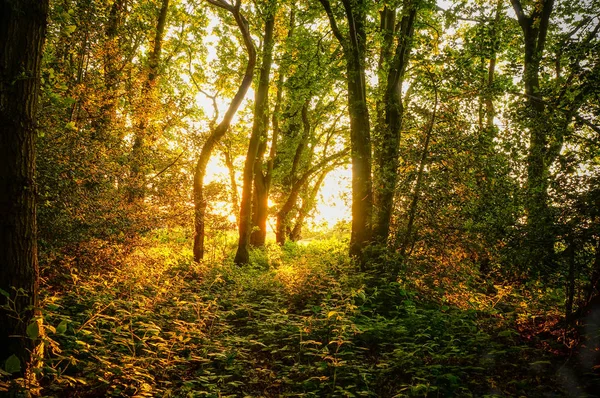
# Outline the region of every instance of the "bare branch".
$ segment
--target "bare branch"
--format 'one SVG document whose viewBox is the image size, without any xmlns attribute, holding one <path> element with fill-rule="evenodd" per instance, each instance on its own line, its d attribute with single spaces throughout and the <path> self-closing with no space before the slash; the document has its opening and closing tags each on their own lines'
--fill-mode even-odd
<svg viewBox="0 0 600 398">
<path fill-rule="evenodd" d="M 186 151 L 184 150 L 171 162 L 159 172 L 150 179 L 153 180 L 154 180 L 175 164 L 177 163 L 177 162 L 183 155 Z"/>
<path fill-rule="evenodd" d="M 600 134 L 600 126 L 598 126 L 594 124 L 588 120 L 584 118 L 580 115 L 579 114 L 575 114 L 574 116 L 577 121 L 585 125 L 590 128 L 597 133 Z"/>
</svg>

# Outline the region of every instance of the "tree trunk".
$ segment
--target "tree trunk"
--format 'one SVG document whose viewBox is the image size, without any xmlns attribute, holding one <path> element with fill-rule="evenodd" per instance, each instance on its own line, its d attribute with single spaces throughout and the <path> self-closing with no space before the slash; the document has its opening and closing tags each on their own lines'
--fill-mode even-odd
<svg viewBox="0 0 600 398">
<path fill-rule="evenodd" d="M 143 167 L 146 160 L 146 149 L 148 137 L 148 128 L 150 116 L 153 110 L 152 98 L 152 94 L 155 89 L 156 83 L 159 73 L 160 58 L 162 50 L 162 46 L 169 4 L 169 0 L 162 0 L 162 4 L 158 17 L 153 45 L 153 49 L 149 56 L 147 78 L 142 90 L 141 107 L 137 111 L 141 113 L 137 128 L 135 132 L 135 137 L 131 155 L 131 184 L 129 200 L 131 202 L 141 200 L 145 197 L 146 183 L 146 176 Z"/>
<path fill-rule="evenodd" d="M 569 236 L 569 245 L 565 251 L 568 257 L 568 271 L 567 284 L 565 290 L 566 296 L 565 319 L 567 323 L 571 323 L 573 312 L 573 308 L 575 293 L 575 258 L 576 254 L 575 241 L 572 236 Z"/>
<path fill-rule="evenodd" d="M 252 247 L 264 247 L 266 241 L 268 210 L 268 192 L 269 190 L 264 175 L 261 170 L 262 166 L 262 162 L 258 156 L 255 164 L 254 191 L 252 221 L 253 229 L 252 229 L 249 242 Z"/>
<path fill-rule="evenodd" d="M 30 360 L 34 343 L 28 336 L 27 327 L 38 310 L 38 267 L 36 233 L 35 138 L 35 121 L 40 80 L 40 68 L 48 7 L 48 0 L 3 0 L 0 5 L 0 219 L 0 304 L 7 307 L 0 308 L 0 364 L 13 355 L 20 361 L 20 369 L 24 371 Z"/>
<path fill-rule="evenodd" d="M 238 247 L 234 262 L 239 265 L 249 263 L 249 247 L 252 228 L 252 211 L 253 183 L 258 181 L 257 202 L 256 210 L 266 210 L 268 199 L 265 194 L 265 187 L 262 180 L 255 178 L 255 173 L 260 173 L 262 178 L 262 170 L 255 170 L 255 166 L 263 164 L 258 158 L 261 142 L 266 140 L 268 125 L 268 92 L 270 80 L 270 73 L 272 62 L 272 55 L 274 40 L 273 36 L 275 21 L 275 1 L 270 5 L 274 8 L 267 10 L 268 14 L 265 24 L 265 30 L 262 61 L 258 87 L 255 96 L 254 119 L 253 126 L 244 167 L 242 195 L 241 202 Z M 260 230 L 266 234 L 266 215 L 260 215 L 265 221 L 264 225 L 256 225 Z"/>
<path fill-rule="evenodd" d="M 253 215 L 253 224 L 259 227 L 251 234 L 251 245 L 258 247 L 264 246 L 266 239 L 266 228 L 268 216 L 268 200 L 273 174 L 274 161 L 277 150 L 277 141 L 280 133 L 279 120 L 279 114 L 281 106 L 283 89 L 284 76 L 283 71 L 280 71 L 277 87 L 277 98 L 272 117 L 273 134 L 272 135 L 271 146 L 264 174 L 255 170 L 255 203 L 256 209 Z M 259 156 L 260 162 L 255 166 L 259 171 L 262 167 L 262 155 Z"/>
<path fill-rule="evenodd" d="M 413 193 L 413 197 L 409 209 L 409 213 L 406 230 L 400 246 L 400 252 L 401 256 L 405 256 L 407 252 L 408 248 L 411 244 L 412 236 L 412 232 L 416 215 L 418 201 L 422 187 L 424 175 L 424 169 L 427 159 L 429 149 L 429 145 L 435 124 L 438 102 L 438 98 L 437 87 L 435 90 L 435 102 L 433 111 L 431 117 L 430 122 L 427 127 L 426 133 L 417 176 Z"/>
<path fill-rule="evenodd" d="M 116 0 L 111 6 L 105 32 L 104 53 L 103 57 L 104 67 L 104 89 L 101 94 L 103 98 L 99 116 L 93 123 L 93 139 L 106 141 L 111 139 L 112 134 L 117 115 L 117 103 L 119 96 L 118 92 L 120 71 L 117 62 L 121 57 L 121 50 L 119 47 L 119 36 L 123 22 L 123 18 L 124 0 Z"/>
<path fill-rule="evenodd" d="M 324 180 L 327 175 L 331 170 L 331 168 L 328 168 L 321 173 L 318 178 L 314 185 L 307 194 L 303 201 L 296 218 L 294 226 L 290 234 L 290 241 L 296 242 L 301 239 L 301 234 L 305 219 L 313 208 L 316 200 L 317 195 Z"/>
<path fill-rule="evenodd" d="M 376 210 L 374 215 L 373 236 L 374 240 L 383 244 L 387 242 L 398 174 L 400 134 L 404 112 L 401 93 L 402 85 L 412 46 L 412 39 L 417 9 L 411 0 L 404 0 L 403 5 L 403 16 L 400 22 L 400 29 L 398 33 L 398 42 L 393 59 L 387 72 L 386 86 L 381 107 L 385 109 L 385 117 L 378 125 L 378 130 L 375 136 L 374 200 Z M 394 34 L 395 18 L 388 15 L 394 11 L 384 9 L 382 13 L 382 29 L 387 35 Z M 389 57 L 389 51 L 382 51 L 382 57 Z M 386 60 L 381 60 L 379 65 L 385 65 Z"/>
<path fill-rule="evenodd" d="M 549 136 L 552 132 L 552 126 L 547 121 L 544 102 L 541 96 L 539 79 L 540 65 L 543 56 L 550 18 L 555 0 L 537 0 L 534 5 L 534 9 L 530 17 L 525 14 L 520 0 L 511 0 L 514 9 L 523 32 L 525 48 L 524 67 L 524 74 L 523 78 L 527 97 L 527 118 L 526 125 L 529 129 L 529 147 L 527 159 L 527 197 L 525 202 L 528 230 L 528 245 L 530 249 L 530 264 L 533 271 L 537 272 L 550 267 L 553 260 L 554 250 L 553 222 L 550 213 L 548 192 L 550 163 L 548 157 Z"/>
<path fill-rule="evenodd" d="M 348 104 L 350 123 L 352 174 L 352 227 L 350 245 L 350 255 L 359 258 L 363 266 L 362 251 L 371 242 L 372 230 L 373 197 L 372 188 L 371 165 L 371 143 L 369 113 L 367 104 L 365 71 L 366 63 L 366 32 L 365 28 L 368 5 L 367 0 L 342 0 L 348 25 L 348 33 L 344 36 L 338 26 L 329 0 L 319 0 L 327 14 L 333 33 L 342 46 L 346 60 L 346 64 L 348 92 Z"/>
<path fill-rule="evenodd" d="M 308 170 L 294 183 L 286 200 L 281 208 L 278 212 L 276 218 L 276 242 L 282 246 L 286 241 L 288 236 L 288 232 L 291 232 L 291 228 L 289 224 L 291 212 L 297 204 L 298 197 L 302 189 L 309 180 L 312 175 L 326 167 L 331 163 L 341 158 L 347 154 L 347 150 L 345 150 L 323 158 L 315 165 Z"/>
<path fill-rule="evenodd" d="M 239 7 L 232 6 L 227 3 L 216 0 L 208 0 L 211 4 L 229 11 L 233 16 L 242 35 L 244 43 L 248 56 L 248 61 L 243 79 L 222 120 L 219 125 L 214 128 L 202 148 L 194 173 L 194 203 L 195 209 L 194 222 L 195 230 L 193 251 L 194 261 L 199 262 L 204 256 L 205 224 L 205 219 L 207 203 L 204 197 L 204 180 L 207 165 L 213 150 L 219 141 L 225 134 L 229 128 L 232 119 L 244 98 L 252 82 L 256 60 L 256 53 L 249 29 L 248 23 L 244 16 L 240 13 Z"/>
<path fill-rule="evenodd" d="M 228 169 L 231 187 L 231 198 L 233 210 L 236 218 L 236 224 L 239 228 L 239 209 L 240 209 L 237 183 L 235 173 L 235 169 L 229 148 L 223 150 L 224 159 L 226 166 Z"/>
</svg>

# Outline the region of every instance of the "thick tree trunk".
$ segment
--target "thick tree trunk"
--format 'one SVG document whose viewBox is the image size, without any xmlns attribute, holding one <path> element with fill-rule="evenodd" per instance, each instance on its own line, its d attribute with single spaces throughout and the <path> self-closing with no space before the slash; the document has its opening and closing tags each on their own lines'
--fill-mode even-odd
<svg viewBox="0 0 600 398">
<path fill-rule="evenodd" d="M 169 4 L 169 0 L 162 0 L 161 8 L 158 17 L 153 45 L 153 49 L 149 56 L 147 77 L 142 92 L 141 107 L 137 111 L 141 113 L 137 128 L 135 132 L 135 137 L 131 155 L 131 184 L 129 200 L 132 202 L 144 199 L 146 192 L 146 177 L 143 167 L 145 162 L 147 142 L 149 137 L 148 129 L 153 106 L 152 101 L 152 94 L 155 89 L 156 83 L 159 73 L 160 60 Z"/>
<path fill-rule="evenodd" d="M 193 252 L 194 261 L 198 262 L 203 259 L 204 255 L 205 225 L 205 219 L 207 203 L 204 194 L 204 179 L 208 162 L 216 145 L 225 134 L 229 128 L 232 119 L 244 98 L 252 82 L 256 60 L 256 51 L 250 33 L 248 23 L 244 16 L 240 12 L 239 7 L 235 7 L 219 0 L 208 0 L 211 4 L 229 11 L 233 16 L 242 35 L 244 43 L 248 56 L 248 61 L 243 79 L 222 120 L 219 125 L 214 128 L 202 148 L 194 173 L 194 204 L 195 208 L 194 221 L 194 231 L 195 229 Z"/>
<path fill-rule="evenodd" d="M 350 245 L 350 255 L 359 258 L 361 265 L 365 265 L 361 254 L 371 240 L 372 230 L 373 199 L 371 169 L 371 143 L 369 113 L 367 104 L 365 71 L 366 41 L 366 32 L 365 28 L 368 5 L 366 0 L 342 0 L 348 25 L 348 32 L 346 36 L 339 28 L 329 0 L 319 0 L 326 12 L 334 35 L 342 46 L 346 60 L 346 64 L 348 91 L 348 104 L 350 123 L 352 174 L 352 225 Z"/>
<path fill-rule="evenodd" d="M 269 188 L 266 183 L 266 180 L 260 169 L 263 163 L 258 159 L 255 165 L 256 172 L 255 170 L 254 187 L 254 191 L 252 221 L 253 228 L 251 232 L 250 241 L 250 245 L 254 247 L 264 247 L 266 241 L 268 210 L 268 194 Z"/>
<path fill-rule="evenodd" d="M 40 67 L 48 7 L 48 0 L 2 0 L 0 4 L 0 245 L 0 306 L 0 360 L 0 364 L 13 355 L 20 361 L 22 371 L 30 361 L 33 342 L 28 336 L 26 329 L 37 309 L 38 259 L 37 261 L 35 187 L 35 120 L 40 80 Z"/>
<path fill-rule="evenodd" d="M 251 245 L 258 247 L 264 246 L 266 239 L 266 229 L 269 212 L 268 204 L 268 200 L 273 174 L 274 161 L 277 150 L 277 141 L 280 133 L 279 120 L 279 114 L 281 106 L 282 98 L 284 76 L 282 71 L 280 71 L 277 87 L 277 97 L 272 118 L 273 131 L 269 158 L 266 163 L 266 169 L 264 173 L 255 171 L 255 211 L 253 214 L 253 224 L 259 227 L 251 234 Z M 260 161 L 255 167 L 260 171 L 262 167 L 262 156 L 259 156 Z"/>
<path fill-rule="evenodd" d="M 265 30 L 262 61 L 258 87 L 256 91 L 254 113 L 254 121 L 244 168 L 242 195 L 240 207 L 240 218 L 238 247 L 234 261 L 238 265 L 249 263 L 249 248 L 252 229 L 252 210 L 253 184 L 255 180 L 255 172 L 262 174 L 262 170 L 255 170 L 255 166 L 262 165 L 258 158 L 261 141 L 266 140 L 268 125 L 268 92 L 270 81 L 270 72 L 272 64 L 272 54 L 274 41 L 273 36 L 276 11 L 273 4 L 273 9 L 268 10 L 269 14 L 265 22 Z M 256 210 L 266 210 L 268 200 L 265 194 L 265 188 L 260 179 L 257 194 L 257 200 L 266 202 L 257 202 Z M 260 215 L 265 221 L 264 225 L 257 225 L 266 235 L 266 215 Z"/>
<path fill-rule="evenodd" d="M 263 157 L 266 146 L 266 140 L 261 146 L 255 167 L 255 195 L 253 219 L 253 224 L 258 227 L 251 235 L 251 245 L 258 247 L 264 246 L 266 239 L 266 229 L 269 212 L 268 201 L 273 175 L 274 162 L 277 152 L 277 146 L 280 133 L 280 128 L 279 121 L 283 96 L 283 86 L 287 70 L 286 64 L 280 66 L 276 90 L 276 100 L 272 116 L 272 132 L 271 145 L 268 159 L 265 166 L 266 170 L 262 171 L 263 165 Z M 294 32 L 295 22 L 295 10 L 292 8 L 289 19 L 289 28 L 287 36 L 288 41 L 292 38 Z M 290 57 L 288 53 L 285 53 L 284 58 Z"/>
<path fill-rule="evenodd" d="M 373 236 L 374 240 L 383 244 L 387 242 L 398 174 L 400 134 L 404 112 L 401 93 L 402 85 L 412 46 L 412 38 L 417 10 L 411 0 L 404 0 L 403 5 L 403 16 L 400 22 L 400 29 L 398 33 L 398 42 L 394 57 L 387 72 L 386 86 L 381 108 L 385 108 L 385 118 L 379 122 L 375 138 L 374 199 L 376 211 L 374 215 Z M 395 18 L 389 16 L 390 10 L 382 12 L 382 28 L 389 36 L 389 30 L 394 35 Z M 382 51 L 382 56 L 389 56 L 389 51 Z M 379 63 L 385 66 L 385 59 Z"/>
<path fill-rule="evenodd" d="M 523 32 L 525 48 L 524 67 L 524 81 L 528 115 L 526 124 L 529 129 L 529 147 L 527 159 L 527 197 L 525 202 L 528 230 L 528 245 L 530 249 L 530 264 L 532 269 L 537 272 L 550 267 L 554 257 L 554 242 L 553 221 L 550 212 L 548 191 L 550 162 L 548 154 L 549 137 L 552 133 L 552 126 L 548 123 L 543 100 L 541 96 L 539 79 L 540 65 L 544 52 L 550 17 L 555 0 L 536 0 L 531 16 L 525 14 L 520 0 L 511 0 L 514 9 Z"/>
<path fill-rule="evenodd" d="M 366 95 L 365 61 L 366 47 L 366 34 L 365 30 L 367 2 L 363 0 L 352 2 L 348 0 L 343 0 L 346 16 L 349 26 L 349 35 L 345 51 L 347 63 L 348 103 L 350 123 L 352 175 L 352 227 L 350 245 L 350 255 L 360 258 L 363 250 L 371 240 L 372 226 L 373 201 L 371 167 L 371 142 L 369 114 Z"/>
</svg>

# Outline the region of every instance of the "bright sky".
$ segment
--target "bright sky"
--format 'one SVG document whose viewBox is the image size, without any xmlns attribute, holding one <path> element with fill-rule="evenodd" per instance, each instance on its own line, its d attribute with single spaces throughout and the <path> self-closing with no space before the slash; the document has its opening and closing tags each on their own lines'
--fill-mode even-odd
<svg viewBox="0 0 600 398">
<path fill-rule="evenodd" d="M 331 228 L 338 222 L 342 220 L 350 220 L 350 204 L 351 168 L 349 166 L 331 171 L 324 181 L 318 196 L 316 211 L 312 220 L 307 220 L 309 225 L 320 227 L 326 227 Z M 224 182 L 229 186 L 228 170 L 223 163 L 222 158 L 219 153 L 214 153 L 207 167 L 207 173 L 205 179 L 205 184 L 214 181 L 220 181 Z M 238 191 L 242 188 L 241 172 L 237 170 L 238 187 Z M 235 216 L 231 213 L 229 217 L 231 222 L 235 221 Z M 271 219 L 268 224 L 275 225 L 275 220 Z M 229 212 L 229 208 L 223 210 Z M 238 196 L 242 193 L 238 192 Z"/>
</svg>

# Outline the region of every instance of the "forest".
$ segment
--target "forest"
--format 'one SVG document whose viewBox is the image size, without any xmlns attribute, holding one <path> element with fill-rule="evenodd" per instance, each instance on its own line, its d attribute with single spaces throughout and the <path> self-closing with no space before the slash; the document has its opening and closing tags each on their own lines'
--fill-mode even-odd
<svg viewBox="0 0 600 398">
<path fill-rule="evenodd" d="M 0 0 L 0 397 L 600 397 L 600 0 Z"/>
</svg>

